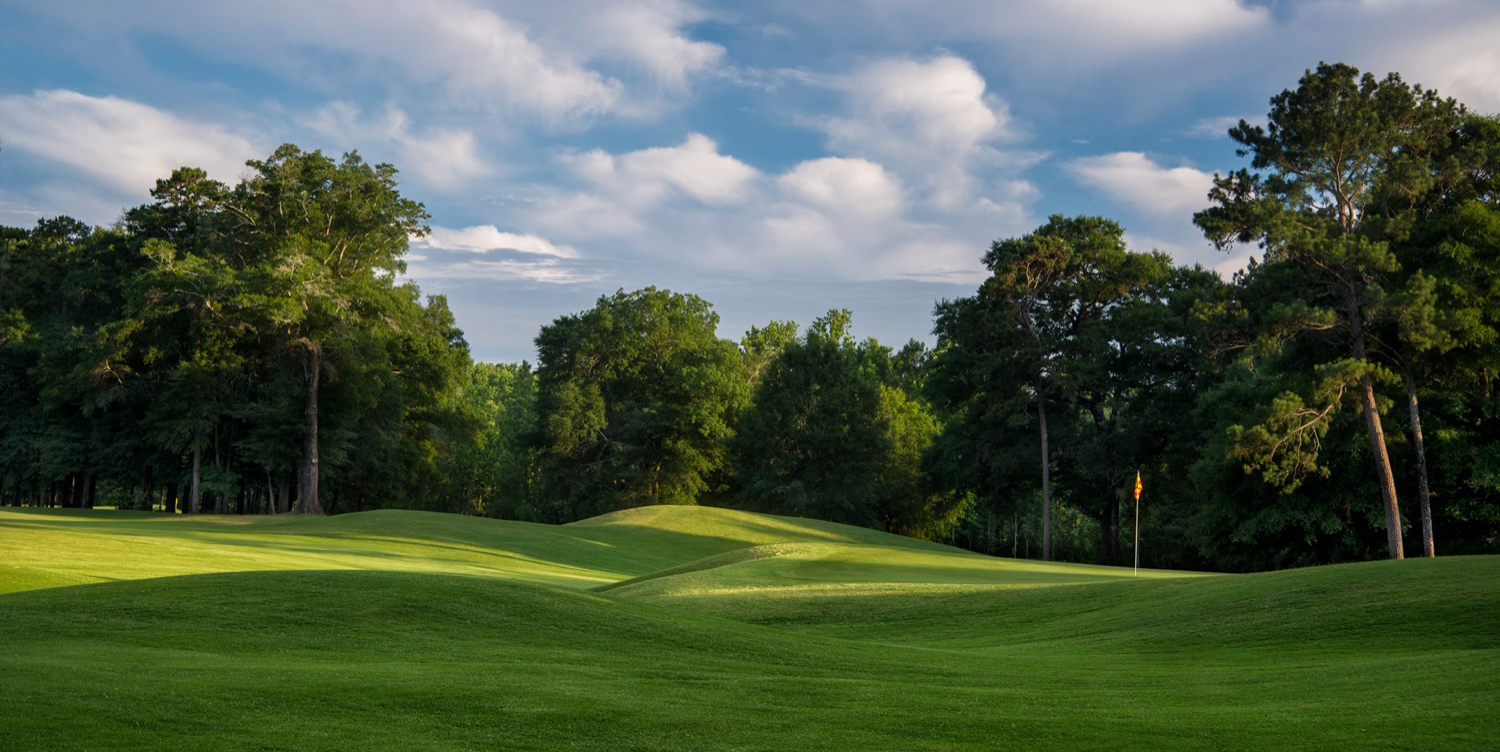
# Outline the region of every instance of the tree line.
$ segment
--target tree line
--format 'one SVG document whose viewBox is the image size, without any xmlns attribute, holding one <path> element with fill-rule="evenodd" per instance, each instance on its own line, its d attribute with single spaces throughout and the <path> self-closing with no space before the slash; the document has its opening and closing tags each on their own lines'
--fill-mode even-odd
<svg viewBox="0 0 1500 752">
<path fill-rule="evenodd" d="M 898 349 L 851 335 L 852 313 L 837 308 L 807 325 L 775 320 L 728 341 L 708 301 L 664 290 L 620 291 L 540 329 L 536 365 L 474 363 L 445 301 L 401 279 L 407 239 L 425 233 L 426 209 L 398 193 L 395 168 L 283 146 L 230 187 L 187 167 L 158 182 L 151 199 L 106 229 L 59 217 L 0 237 L 0 502 L 229 513 L 338 512 L 395 506 L 558 523 L 643 504 L 713 504 L 848 522 L 1006 555 L 1121 563 L 1130 560 L 1130 493 L 1138 472 L 1145 481 L 1140 560 L 1147 565 L 1243 571 L 1388 556 L 1500 551 L 1500 190 L 1500 122 L 1403 80 L 1324 63 L 1273 99 L 1265 124 L 1230 129 L 1248 167 L 1217 178 L 1196 224 L 1221 249 L 1256 245 L 1259 258 L 1230 279 L 1128 246 L 1121 225 L 1106 218 L 1054 216 L 1028 235 L 996 241 L 983 258 L 990 275 L 972 295 L 937 303 L 933 348 L 914 340 Z"/>
</svg>

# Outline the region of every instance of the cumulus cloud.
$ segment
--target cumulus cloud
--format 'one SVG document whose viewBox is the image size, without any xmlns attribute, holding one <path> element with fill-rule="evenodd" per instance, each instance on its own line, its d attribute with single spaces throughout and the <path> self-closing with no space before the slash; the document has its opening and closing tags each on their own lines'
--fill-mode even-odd
<svg viewBox="0 0 1500 752">
<path fill-rule="evenodd" d="M 674 196 L 685 196 L 707 204 L 728 204 L 746 199 L 759 173 L 756 169 L 732 157 L 720 154 L 716 143 L 705 135 L 693 133 L 680 146 L 648 148 L 616 156 L 602 150 L 567 156 L 565 160 L 580 177 L 624 204 L 639 206 L 651 205 Z"/>
<path fill-rule="evenodd" d="M 1212 186 L 1213 174 L 1189 167 L 1165 168 L 1142 152 L 1119 152 L 1111 154 L 1074 160 L 1066 167 L 1080 182 L 1099 191 L 1116 200 L 1151 214 L 1167 216 L 1187 216 L 1208 206 L 1207 194 Z"/>
<path fill-rule="evenodd" d="M 482 253 L 497 250 L 509 250 L 522 253 L 573 259 L 580 258 L 580 253 L 574 248 L 564 244 L 557 244 L 536 235 L 503 232 L 493 225 L 480 225 L 462 228 L 452 228 L 433 226 L 429 235 L 416 241 L 418 244 L 438 249 Z"/>
<path fill-rule="evenodd" d="M 1005 162 L 1004 156 L 989 143 L 1014 138 L 1007 105 L 997 97 L 987 93 L 986 82 L 968 61 L 948 54 L 927 60 L 894 59 L 875 62 L 847 76 L 836 78 L 831 84 L 845 93 L 848 115 L 824 119 L 821 124 L 829 136 L 831 150 L 843 156 L 874 158 L 891 166 L 920 188 L 925 200 L 950 211 L 973 199 L 980 186 L 972 173 L 977 167 Z"/>
<path fill-rule="evenodd" d="M 895 140 L 920 139 L 940 151 L 963 155 L 984 142 L 1006 134 L 1010 116 L 1003 101 L 986 94 L 986 82 L 969 61 L 948 54 L 928 60 L 895 59 L 876 62 L 839 81 L 839 86 L 849 93 L 858 117 L 831 121 L 828 128 L 836 144 L 886 151 L 896 150 Z"/>
<path fill-rule="evenodd" d="M 599 115 L 649 112 L 634 100 L 656 96 L 652 89 L 681 92 L 692 77 L 717 67 L 726 52 L 720 45 L 691 38 L 684 28 L 704 17 L 701 11 L 681 0 L 644 0 L 602 4 L 572 0 L 537 3 L 520 1 L 438 0 L 417 4 L 395 0 L 268 0 L 254 4 L 148 0 L 127 6 L 106 0 L 84 0 L 45 8 L 82 37 L 92 33 L 113 39 L 122 27 L 173 37 L 214 57 L 268 70 L 326 90 L 343 90 L 352 76 L 364 84 L 377 79 L 391 97 L 432 99 L 448 109 L 510 112 L 533 115 L 553 124 L 579 124 Z M 597 69 L 600 62 L 623 61 L 646 76 L 629 84 Z"/>
<path fill-rule="evenodd" d="M 458 228 L 434 226 L 426 237 L 413 238 L 412 245 L 423 253 L 408 256 L 407 277 L 422 283 L 456 281 L 523 282 L 550 285 L 582 284 L 599 280 L 603 275 L 595 266 L 582 260 L 582 255 L 576 248 L 533 234 L 506 232 L 491 224 Z"/>
<path fill-rule="evenodd" d="M 860 157 L 823 157 L 803 161 L 770 177 L 720 151 L 714 142 L 696 133 L 680 145 L 613 154 L 600 150 L 563 156 L 582 187 L 569 193 L 544 185 L 526 205 L 523 221 L 567 242 L 596 245 L 606 238 L 611 252 L 674 265 L 681 263 L 760 276 L 790 274 L 817 279 L 971 281 L 982 276 L 983 238 L 998 229 L 1006 230 L 1026 212 L 992 201 L 976 203 L 957 214 L 922 216 L 931 213 L 912 201 L 902 177 L 880 162 Z M 1006 183 L 997 194 L 1004 202 L 1022 198 L 1026 191 Z"/>
<path fill-rule="evenodd" d="M 968 212 L 1011 199 L 1022 172 L 1046 156 L 1014 147 L 1024 137 L 1014 125 L 1007 103 L 987 90 L 986 81 L 968 60 L 946 54 L 927 59 L 897 58 L 876 61 L 845 75 L 810 81 L 843 92 L 844 106 L 841 114 L 810 121 L 828 134 L 830 150 L 842 157 L 871 159 L 894 171 L 910 188 L 912 199 L 937 212 Z"/>
<path fill-rule="evenodd" d="M 145 104 L 111 96 L 95 97 L 68 90 L 54 90 L 0 98 L 0 122 L 6 123 L 5 140 L 14 147 L 69 166 L 91 176 L 115 191 L 131 196 L 144 196 L 157 180 L 168 177 L 174 169 L 184 166 L 202 167 L 215 179 L 233 183 L 244 169 L 244 162 L 263 153 L 249 138 L 218 124 L 196 121 L 168 113 Z"/>
<path fill-rule="evenodd" d="M 614 110 L 621 100 L 624 84 L 589 68 L 568 52 L 543 46 L 523 25 L 490 8 L 467 0 L 439 0 L 418 4 L 393 0 L 271 0 L 254 4 L 185 2 L 180 0 L 148 0 L 127 6 L 112 2 L 88 1 L 47 9 L 64 17 L 81 34 L 93 28 L 114 35 L 123 24 L 178 38 L 188 45 L 207 50 L 215 57 L 275 70 L 289 78 L 312 79 L 333 88 L 345 69 L 379 77 L 388 84 L 443 92 L 447 105 L 461 109 L 518 110 L 556 121 L 583 118 Z M 358 65 L 327 66 L 329 54 L 340 56 Z"/>
<path fill-rule="evenodd" d="M 446 191 L 456 190 L 495 171 L 479 154 L 475 137 L 469 130 L 435 128 L 416 133 L 406 113 L 394 105 L 388 105 L 382 117 L 365 117 L 357 106 L 347 102 L 337 101 L 326 106 L 304 121 L 304 125 L 327 138 L 337 139 L 342 149 L 384 147 L 394 151 L 398 166 L 431 187 Z"/>
<path fill-rule="evenodd" d="M 690 39 L 682 30 L 684 24 L 702 19 L 703 14 L 685 3 L 665 2 L 637 5 L 612 3 L 584 15 L 592 32 L 584 38 L 597 56 L 617 56 L 636 63 L 669 88 L 679 90 L 685 87 L 689 78 L 712 68 L 720 62 L 725 53 L 725 48 L 717 44 Z"/>
<path fill-rule="evenodd" d="M 903 211 L 904 190 L 899 181 L 880 165 L 863 159 L 829 157 L 800 163 L 776 180 L 783 193 L 798 201 L 835 214 L 865 218 L 890 217 Z"/>
</svg>

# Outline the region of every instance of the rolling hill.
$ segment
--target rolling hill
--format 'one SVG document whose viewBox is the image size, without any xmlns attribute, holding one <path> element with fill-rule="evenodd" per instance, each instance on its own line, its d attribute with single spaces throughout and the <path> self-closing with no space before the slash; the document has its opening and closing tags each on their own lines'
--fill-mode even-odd
<svg viewBox="0 0 1500 752">
<path fill-rule="evenodd" d="M 395 510 L 322 518 L 169 517 L 139 513 L 0 509 L 0 591 L 0 627 L 6 636 L 0 664 L 0 735 L 5 749 L 777 749 L 1494 749 L 1500 738 L 1500 559 L 1484 556 L 1346 565 L 1256 575 L 1210 576 L 989 558 L 863 528 L 709 508 L 648 506 L 559 527 Z"/>
</svg>

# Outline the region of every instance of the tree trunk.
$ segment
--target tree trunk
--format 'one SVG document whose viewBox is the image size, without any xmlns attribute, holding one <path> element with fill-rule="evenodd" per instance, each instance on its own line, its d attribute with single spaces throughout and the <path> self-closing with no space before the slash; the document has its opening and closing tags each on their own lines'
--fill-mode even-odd
<svg viewBox="0 0 1500 752">
<path fill-rule="evenodd" d="M 1385 507 L 1389 558 L 1396 559 L 1404 558 L 1400 515 L 1392 471 L 1372 382 L 1368 376 L 1360 376 L 1360 389 L 1365 418 L 1375 460 L 1377 475 Z"/>
<path fill-rule="evenodd" d="M 95 486 L 97 479 L 95 475 L 91 473 L 84 476 L 82 506 L 87 509 L 92 509 L 94 505 L 94 496 Z"/>
<path fill-rule="evenodd" d="M 1040 373 L 1037 385 L 1037 402 L 1040 433 L 1042 483 L 1043 525 L 1042 558 L 1045 562 L 1051 560 L 1050 526 L 1051 520 L 1050 486 L 1050 457 L 1047 422 L 1045 407 L 1045 393 Z"/>
<path fill-rule="evenodd" d="M 985 554 L 994 555 L 995 549 L 997 523 L 993 508 L 987 509 L 986 516 Z"/>
<path fill-rule="evenodd" d="M 148 511 L 155 511 L 155 501 L 154 497 L 155 485 L 149 464 L 145 469 L 144 476 L 142 482 L 142 497 L 146 500 Z"/>
<path fill-rule="evenodd" d="M 1418 488 L 1422 528 L 1423 557 L 1435 557 L 1435 548 L 1430 501 L 1430 488 L 1428 478 L 1424 439 L 1421 424 L 1418 396 L 1411 366 L 1408 362 L 1403 373 L 1411 420 L 1411 425 L 1417 462 Z"/>
<path fill-rule="evenodd" d="M 1404 559 L 1400 514 L 1394 480 L 1376 397 L 1370 377 L 1366 374 L 1359 377 L 1359 392 L 1376 467 L 1376 478 L 1382 494 L 1386 517 L 1389 559 Z M 1346 311 L 1349 321 L 1352 348 L 1354 357 L 1363 362 L 1368 362 L 1361 310 L 1353 288 L 1346 288 Z"/>
<path fill-rule="evenodd" d="M 201 512 L 201 461 L 202 449 L 199 434 L 199 429 L 195 428 L 193 435 L 192 476 L 189 508 L 194 515 Z"/>
<path fill-rule="evenodd" d="M 1017 558 L 1018 550 L 1019 524 L 1019 507 L 1017 506 L 1013 511 L 1012 551 L 1012 559 Z"/>
<path fill-rule="evenodd" d="M 300 471 L 297 507 L 295 511 L 299 513 L 323 515 L 324 511 L 318 499 L 319 474 L 318 443 L 318 397 L 321 363 L 321 351 L 316 346 L 310 347 L 304 365 L 306 389 L 305 425 L 306 429 L 303 454 Z"/>
<path fill-rule="evenodd" d="M 1118 565 L 1122 558 L 1122 551 L 1120 541 L 1121 526 L 1120 521 L 1120 508 L 1124 489 L 1116 489 L 1110 502 L 1107 514 L 1105 556 L 1106 560 L 1102 563 L 1110 565 Z"/>
<path fill-rule="evenodd" d="M 290 483 L 284 471 L 283 472 L 279 487 L 279 493 L 276 500 L 275 512 L 279 514 L 284 514 L 289 512 L 290 508 L 290 500 L 291 494 Z"/>
</svg>

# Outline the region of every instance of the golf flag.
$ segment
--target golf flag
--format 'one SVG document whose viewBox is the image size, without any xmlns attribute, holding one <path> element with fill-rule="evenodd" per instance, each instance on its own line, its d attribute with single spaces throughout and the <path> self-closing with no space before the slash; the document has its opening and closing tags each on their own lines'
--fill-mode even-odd
<svg viewBox="0 0 1500 752">
<path fill-rule="evenodd" d="M 1142 489 L 1143 488 L 1141 478 L 1140 471 L 1138 470 L 1134 487 L 1135 511 L 1135 524 L 1133 532 L 1133 553 L 1134 557 L 1133 574 L 1138 575 L 1139 561 L 1139 501 Z"/>
</svg>

